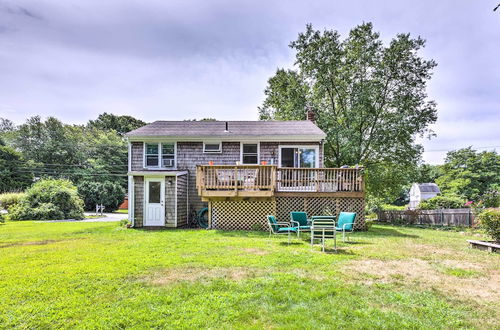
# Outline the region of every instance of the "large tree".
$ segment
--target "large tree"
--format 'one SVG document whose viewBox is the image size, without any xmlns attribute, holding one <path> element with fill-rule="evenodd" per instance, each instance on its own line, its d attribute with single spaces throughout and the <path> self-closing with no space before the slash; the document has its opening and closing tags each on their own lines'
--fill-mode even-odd
<svg viewBox="0 0 500 330">
<path fill-rule="evenodd" d="M 7 192 L 20 191 L 31 185 L 33 178 L 32 174 L 28 171 L 22 170 L 25 168 L 29 168 L 29 164 L 22 158 L 22 154 L 9 147 L 0 145 L 0 193 Z"/>
<path fill-rule="evenodd" d="M 120 116 L 104 112 L 103 114 L 100 114 L 96 120 L 91 120 L 88 122 L 88 126 L 102 130 L 115 130 L 118 134 L 122 135 L 128 132 L 143 126 L 147 124 L 143 121 L 133 117 L 124 115 Z"/>
<path fill-rule="evenodd" d="M 483 194 L 489 191 L 500 191 L 500 156 L 495 151 L 489 152 L 488 151 L 478 152 L 470 147 L 454 151 L 448 152 L 445 160 L 445 164 L 441 166 L 442 175 L 437 178 L 436 182 L 443 193 L 457 195 L 475 201 L 481 198 Z"/>
<path fill-rule="evenodd" d="M 378 33 L 374 32 L 371 22 L 354 27 L 343 41 L 338 32 L 330 30 L 317 31 L 310 25 L 289 46 L 297 52 L 294 69 L 280 69 L 269 80 L 265 92 L 266 98 L 259 110 L 261 120 L 302 120 L 305 116 L 305 108 L 309 107 L 315 111 L 317 124 L 327 135 L 325 143 L 325 162 L 327 166 L 336 166 L 360 164 L 367 168 L 369 192 L 379 197 L 390 197 L 398 194 L 403 184 L 407 183 L 421 158 L 423 148 L 415 142 L 417 136 L 432 136 L 427 126 L 437 120 L 435 102 L 427 100 L 426 85 L 436 64 L 433 60 L 427 60 L 420 56 L 419 52 L 426 42 L 420 38 L 411 38 L 409 34 L 399 34 L 385 46 Z"/>
</svg>

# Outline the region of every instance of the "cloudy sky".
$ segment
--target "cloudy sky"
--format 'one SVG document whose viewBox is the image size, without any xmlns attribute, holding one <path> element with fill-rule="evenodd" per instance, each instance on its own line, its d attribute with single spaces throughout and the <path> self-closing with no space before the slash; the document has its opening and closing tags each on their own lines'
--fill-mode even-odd
<svg viewBox="0 0 500 330">
<path fill-rule="evenodd" d="M 293 62 L 293 53 L 287 46 L 308 23 L 319 29 L 335 29 L 344 35 L 354 26 L 364 21 L 371 21 L 387 42 L 397 33 L 406 32 L 427 39 L 427 46 L 421 55 L 439 62 L 429 87 L 429 96 L 438 102 L 439 120 L 433 128 L 438 137 L 423 142 L 426 149 L 425 160 L 432 163 L 441 162 L 446 150 L 472 145 L 482 150 L 500 148 L 500 10 L 492 12 L 499 0 L 363 1 L 348 0 L 306 1 L 252 1 L 79 0 L 0 0 L 0 116 L 20 123 L 31 115 L 54 116 L 71 123 L 83 123 L 103 112 L 132 115 L 146 121 L 212 117 L 222 120 L 257 120 L 257 108 L 262 102 L 267 79 L 280 67 L 289 67 Z"/>
</svg>

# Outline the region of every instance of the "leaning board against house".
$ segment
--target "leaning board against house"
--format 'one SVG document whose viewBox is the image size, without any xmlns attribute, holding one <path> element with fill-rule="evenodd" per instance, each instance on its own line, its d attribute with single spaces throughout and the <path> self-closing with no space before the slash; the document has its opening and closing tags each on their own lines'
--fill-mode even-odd
<svg viewBox="0 0 500 330">
<path fill-rule="evenodd" d="M 193 209 L 197 211 L 204 207 L 209 207 L 209 224 L 211 228 L 228 230 L 265 228 L 267 214 L 276 214 L 279 221 L 288 221 L 290 211 L 306 211 L 310 215 L 337 214 L 341 211 L 358 213 L 356 229 L 364 229 L 364 185 L 362 168 L 323 168 L 323 158 L 325 133 L 310 120 L 299 121 L 157 121 L 130 132 L 126 135 L 129 142 L 128 186 L 129 192 L 129 217 L 134 227 L 182 227 L 187 224 L 189 211 Z"/>
</svg>

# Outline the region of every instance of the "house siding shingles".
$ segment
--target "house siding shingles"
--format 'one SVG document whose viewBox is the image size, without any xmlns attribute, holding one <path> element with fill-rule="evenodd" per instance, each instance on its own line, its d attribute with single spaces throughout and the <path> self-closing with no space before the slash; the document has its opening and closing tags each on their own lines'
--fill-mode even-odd
<svg viewBox="0 0 500 330">
<path fill-rule="evenodd" d="M 135 195 L 134 202 L 134 227 L 142 227 L 143 225 L 144 202 L 144 178 L 139 176 L 134 176 L 134 197 Z"/>
<path fill-rule="evenodd" d="M 176 177 L 170 176 L 165 177 L 165 199 L 164 203 L 165 207 L 165 226 L 175 226 L 175 198 L 176 190 L 175 192 L 176 182 Z"/>
<path fill-rule="evenodd" d="M 187 219 L 188 213 L 187 204 L 188 200 L 187 191 L 188 187 L 187 185 L 188 179 L 188 175 L 182 175 L 177 177 L 177 227 L 183 227 L 187 225 Z"/>
<path fill-rule="evenodd" d="M 177 168 L 180 170 L 187 170 L 189 173 L 188 185 L 189 203 L 197 211 L 204 207 L 207 207 L 207 203 L 201 201 L 201 197 L 198 194 L 196 187 L 196 165 L 207 165 L 209 161 L 213 161 L 216 165 L 233 165 L 240 160 L 240 142 L 222 142 L 222 153 L 203 153 L 203 142 L 177 142 Z"/>
<path fill-rule="evenodd" d="M 140 171 L 144 169 L 143 166 L 143 157 L 144 157 L 143 153 L 143 149 L 144 147 L 143 142 L 132 142 L 131 145 L 131 150 L 132 154 L 131 159 L 131 170 L 134 171 Z"/>
</svg>

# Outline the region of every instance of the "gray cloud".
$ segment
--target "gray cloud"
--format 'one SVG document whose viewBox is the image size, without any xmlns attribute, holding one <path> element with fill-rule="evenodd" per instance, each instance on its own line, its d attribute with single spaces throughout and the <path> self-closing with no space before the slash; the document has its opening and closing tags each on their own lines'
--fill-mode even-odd
<svg viewBox="0 0 500 330">
<path fill-rule="evenodd" d="M 68 122 L 82 123 L 104 111 L 137 116 L 145 120 L 214 117 L 221 119 L 256 119 L 266 83 L 277 67 L 287 67 L 293 63 L 293 54 L 287 46 L 309 21 L 317 28 L 337 29 L 344 35 L 351 27 L 364 21 L 372 21 L 386 42 L 397 33 L 405 32 L 428 39 L 423 55 L 435 59 L 439 64 L 429 85 L 429 97 L 438 101 L 439 119 L 434 128 L 439 137 L 423 143 L 428 150 L 441 150 L 470 145 L 500 145 L 500 134 L 494 126 L 500 123 L 500 64 L 497 58 L 500 51 L 500 15 L 491 11 L 496 1 L 383 1 L 228 1 L 138 1 L 108 0 L 64 1 L 32 0 L 0 1 L 0 115 L 20 122 L 30 115 L 56 116 Z M 427 160 L 434 162 L 442 160 L 437 151 L 425 154 Z"/>
</svg>

